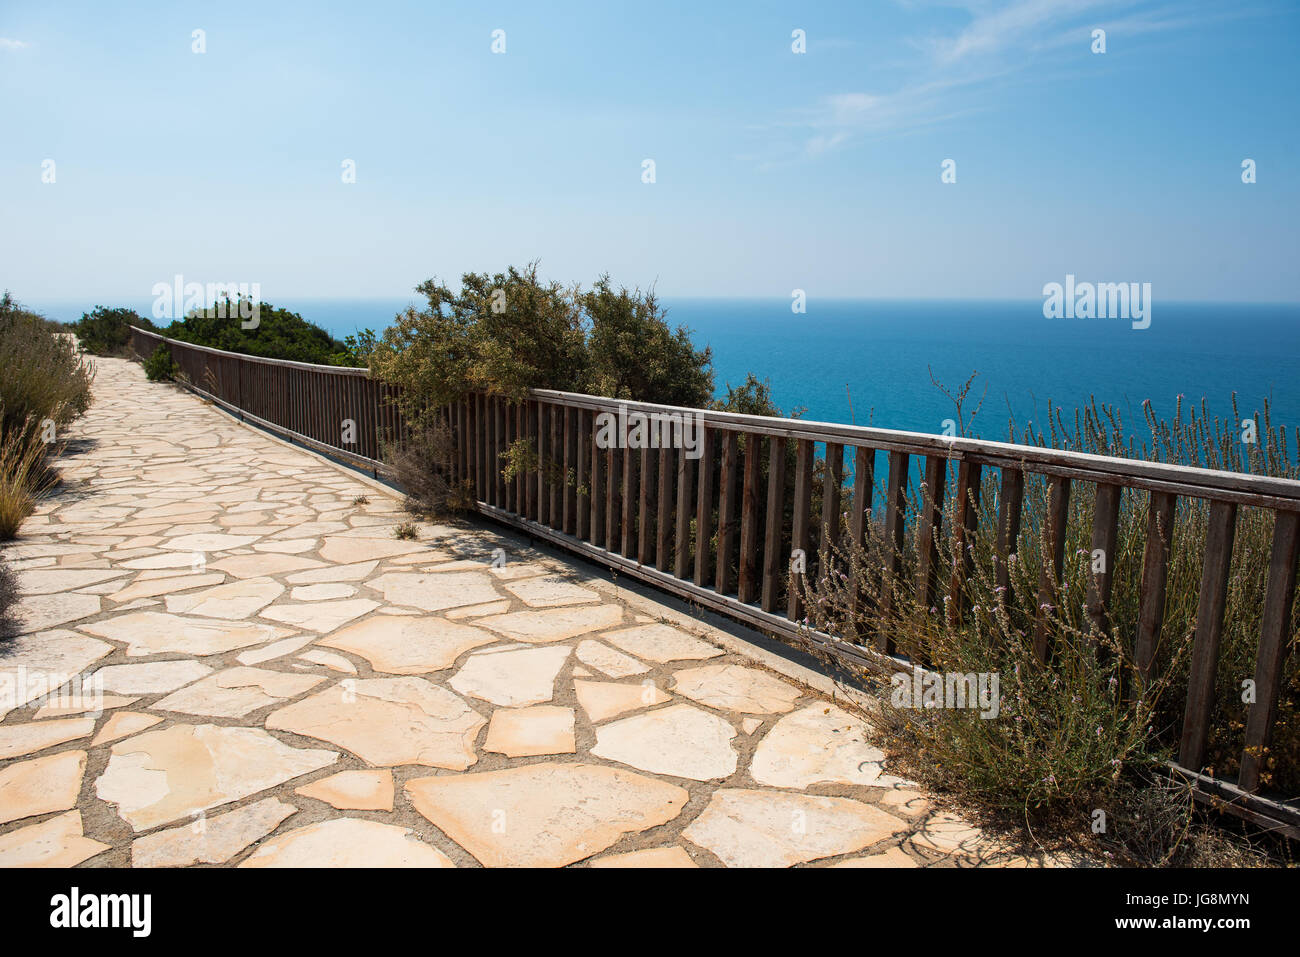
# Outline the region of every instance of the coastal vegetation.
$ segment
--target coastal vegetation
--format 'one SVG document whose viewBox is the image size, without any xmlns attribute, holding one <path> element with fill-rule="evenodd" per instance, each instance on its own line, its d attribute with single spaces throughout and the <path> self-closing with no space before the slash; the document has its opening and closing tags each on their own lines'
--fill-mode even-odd
<svg viewBox="0 0 1300 957">
<path fill-rule="evenodd" d="M 6 291 L 0 298 L 0 540 L 12 539 L 40 496 L 57 482 L 57 474 L 48 461 L 61 445 L 64 426 L 84 412 L 90 403 L 93 369 L 78 352 L 75 341 L 61 325 L 23 307 Z"/>
<path fill-rule="evenodd" d="M 154 351 L 143 360 L 142 366 L 148 381 L 170 381 L 175 378 L 178 372 L 178 368 L 172 357 L 169 345 L 161 342 Z"/>
<path fill-rule="evenodd" d="M 83 351 L 96 355 L 121 357 L 128 355 L 129 330 L 132 325 L 150 331 L 157 331 L 154 324 L 131 309 L 97 306 L 68 327 L 77 338 Z"/>
<path fill-rule="evenodd" d="M 75 334 L 85 352 L 102 356 L 124 356 L 128 353 L 129 329 L 132 325 L 171 338 L 212 348 L 275 359 L 330 365 L 355 366 L 365 365 L 367 342 L 374 338 L 370 331 L 338 341 L 321 327 L 303 318 L 300 314 L 261 301 L 255 306 L 226 297 L 203 309 L 193 309 L 183 318 L 161 327 L 129 308 L 97 306 L 66 329 Z M 154 370 L 161 375 L 167 371 L 165 365 Z"/>
<path fill-rule="evenodd" d="M 695 348 L 685 327 L 670 328 L 654 292 L 614 287 L 604 275 L 589 289 L 540 280 L 534 262 L 523 268 L 509 267 L 504 273 L 464 273 L 458 293 L 432 278 L 416 288 L 428 301 L 427 309 L 407 309 L 374 343 L 368 365 L 377 376 L 403 388 L 402 410 L 412 422 L 472 390 L 519 399 L 532 387 L 691 407 L 707 405 L 712 396 L 711 350 Z"/>
<path fill-rule="evenodd" d="M 654 292 L 615 286 L 603 275 L 588 289 L 539 279 L 536 263 L 494 274 L 465 273 L 457 293 L 435 278 L 416 288 L 427 300 L 427 309 L 407 309 L 381 336 L 362 343 L 372 374 L 400 388 L 398 404 L 407 421 L 423 428 L 426 438 L 387 453 L 398 480 L 408 491 L 408 507 L 417 512 L 436 513 L 469 504 L 467 492 L 428 477 L 445 473 L 453 447 L 450 436 L 432 413 L 472 390 L 521 400 L 532 387 L 699 408 L 710 401 L 713 389 L 710 349 L 696 349 L 685 326 L 670 327 Z M 503 465 L 508 477 L 536 465 L 536 453 L 525 439 L 508 448 Z"/>
<path fill-rule="evenodd" d="M 915 587 L 921 522 L 909 529 L 894 577 L 882 573 L 892 549 L 881 521 L 869 521 L 862 543 L 840 533 L 833 545 L 818 536 L 818 571 L 799 584 L 810 628 L 864 643 L 886 630 L 899 653 L 939 674 L 1000 676 L 1001 708 L 996 721 L 959 707 L 924 708 L 878 683 L 882 708 L 876 722 L 891 752 L 911 776 L 974 807 L 1032 826 L 1067 820 L 1077 827 L 1108 820 L 1098 837 L 1121 854 L 1133 852 L 1125 837 L 1148 831 L 1141 813 L 1181 816 L 1183 833 L 1192 812 L 1188 789 L 1168 784 L 1166 762 L 1174 756 L 1187 696 L 1189 651 L 1196 624 L 1208 513 L 1205 501 L 1179 497 L 1172 523 L 1179 539 L 1170 556 L 1163 630 L 1154 664 L 1147 673 L 1138 667 L 1135 650 L 1141 581 L 1136 574 L 1116 574 L 1103 630 L 1085 614 L 1085 597 L 1097 574 L 1091 543 L 1095 502 L 1090 493 L 1073 496 L 1068 508 L 1063 583 L 1052 602 L 1040 604 L 1038 583 L 1050 558 L 1042 532 L 1049 505 L 1049 486 L 1042 476 L 1026 475 L 1021 532 L 1009 561 L 1009 588 L 998 585 L 996 536 L 1000 475 L 986 469 L 978 500 L 979 520 L 974 532 L 958 537 L 957 500 L 946 502 L 939 539 L 940 568 L 966 567 L 958 597 L 967 612 L 954 614 L 949 595 L 933 606 Z M 1273 427 L 1267 407 L 1254 420 L 1259 442 L 1244 446 L 1229 423 L 1213 419 L 1207 408 L 1177 408 L 1167 421 L 1145 405 L 1146 445 L 1132 445 L 1117 409 L 1095 403 L 1067 418 L 1055 409 L 1047 432 L 1010 425 L 1007 440 L 1032 445 L 1297 479 L 1300 472 L 1288 449 L 1286 430 Z M 1245 507 L 1238 514 L 1207 761 L 1214 777 L 1231 777 L 1238 772 L 1247 710 L 1241 684 L 1254 673 L 1274 523 L 1268 510 Z M 1261 785 L 1291 795 L 1300 790 L 1300 662 L 1292 653 L 1285 667 L 1272 745 L 1262 757 Z M 1116 568 L 1140 569 L 1147 535 L 1148 493 L 1129 490 L 1121 502 L 1116 553 L 1108 558 Z M 1175 827 L 1151 864 L 1179 861 L 1189 851 Z M 1035 628 L 1045 628 L 1052 655 L 1044 668 L 1035 652 Z M 923 514 L 925 488 L 915 481 L 909 488 L 909 515 Z M 1300 609 L 1293 608 L 1287 634 L 1300 635 Z M 1164 795 L 1162 810 L 1152 806 L 1152 795 Z M 1232 423 L 1244 420 L 1234 405 Z"/>
<path fill-rule="evenodd" d="M 50 462 L 61 446 L 64 427 L 89 407 L 94 369 L 83 359 L 67 329 L 24 307 L 6 291 L 0 297 L 0 543 L 15 538 L 22 523 L 34 510 L 40 497 L 58 483 L 58 474 Z M 18 599 L 17 577 L 0 552 L 0 636 L 12 629 L 11 612 Z"/>
<path fill-rule="evenodd" d="M 163 336 L 207 347 L 268 358 L 318 364 L 352 366 L 361 364 L 345 342 L 336 339 L 325 330 L 292 311 L 261 301 L 252 312 L 254 318 L 242 320 L 239 303 L 227 298 L 206 309 L 196 310 L 158 330 Z"/>
</svg>

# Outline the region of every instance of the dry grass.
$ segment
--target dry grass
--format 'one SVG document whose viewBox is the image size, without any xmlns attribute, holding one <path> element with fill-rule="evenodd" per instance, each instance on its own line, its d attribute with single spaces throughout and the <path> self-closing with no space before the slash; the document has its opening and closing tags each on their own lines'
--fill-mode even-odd
<svg viewBox="0 0 1300 957">
<path fill-rule="evenodd" d="M 397 449 L 385 449 L 385 457 L 392 467 L 395 481 L 406 493 L 404 508 L 410 513 L 423 516 L 438 517 L 465 510 L 473 505 L 473 495 L 467 491 L 467 483 L 454 484 L 448 481 L 455 450 L 454 440 L 450 431 L 444 423 L 430 423 L 427 428 L 414 429 L 405 447 Z"/>
<path fill-rule="evenodd" d="M 45 428 L 47 419 L 60 429 L 86 410 L 90 403 L 93 368 L 78 353 L 74 338 L 60 327 L 23 308 L 6 293 L 0 299 L 0 436 L 6 436 L 18 429 L 29 431 Z"/>
<path fill-rule="evenodd" d="M 914 773 L 925 783 L 984 811 L 1031 823 L 1066 817 L 1079 822 L 1097 808 L 1133 806 L 1133 781 L 1150 777 L 1175 748 L 1185 705 L 1189 648 L 1195 625 L 1208 513 L 1203 501 L 1180 499 L 1174 521 L 1164 625 L 1151 682 L 1144 683 L 1134 661 L 1142 556 L 1147 534 L 1148 494 L 1129 489 L 1122 494 L 1117 553 L 1107 557 L 1114 579 L 1107 629 L 1098 631 L 1083 610 L 1093 577 L 1091 547 L 1095 492 L 1089 483 L 1076 483 L 1069 504 L 1062 586 L 1042 608 L 1038 603 L 1040 573 L 1049 563 L 1043 536 L 1049 488 L 1042 476 L 1026 475 L 1021 533 L 1008 563 L 1011 588 L 1004 591 L 996 583 L 996 533 L 1001 474 L 986 468 L 981 485 L 978 528 L 964 556 L 953 533 L 957 502 L 946 501 L 938 545 L 939 583 L 933 603 L 917 597 L 918 516 L 926 490 L 918 483 L 909 488 L 909 524 L 896 578 L 886 583 L 880 573 L 892 548 L 879 524 L 870 525 L 864 543 L 823 551 L 803 587 L 809 626 L 849 640 L 868 641 L 883 628 L 895 641 L 898 652 L 938 672 L 1000 675 L 1001 712 L 990 721 L 969 710 L 895 708 L 884 685 L 882 729 L 898 753 L 913 755 Z M 1068 431 L 1058 412 L 1048 434 L 1011 432 L 1009 438 L 1029 444 L 1300 479 L 1284 429 L 1274 429 L 1266 409 L 1255 419 L 1258 443 L 1241 443 L 1238 409 L 1228 421 L 1213 420 L 1202 406 L 1163 422 L 1148 408 L 1149 446 L 1125 445 L 1123 424 L 1112 409 L 1082 409 Z M 1273 527 L 1272 513 L 1254 508 L 1239 509 L 1210 737 L 1209 763 L 1216 776 L 1229 777 L 1238 770 L 1246 713 L 1240 683 L 1253 675 Z M 1300 654 L 1287 657 L 1273 741 L 1265 756 L 1264 787 L 1290 796 L 1300 792 Z M 961 579 L 962 615 L 946 603 L 951 570 L 968 561 L 970 572 Z M 1031 645 L 1037 621 L 1045 625 L 1053 655 L 1047 668 L 1039 666 Z M 1288 624 L 1292 647 L 1300 636 L 1299 605 Z M 947 488 L 955 488 L 955 466 L 950 466 Z M 1186 837 L 1169 861 L 1184 854 Z"/>
<path fill-rule="evenodd" d="M 12 615 L 12 610 L 19 600 L 18 581 L 16 573 L 3 559 L 4 555 L 0 554 L 0 638 L 9 637 L 16 629 L 16 622 Z"/>
<path fill-rule="evenodd" d="M 22 523 L 33 511 L 39 498 L 57 482 L 57 473 L 48 467 L 46 460 L 47 447 L 38 431 L 25 428 L 17 428 L 6 437 L 0 436 L 0 541 L 11 540 L 16 536 Z"/>
</svg>

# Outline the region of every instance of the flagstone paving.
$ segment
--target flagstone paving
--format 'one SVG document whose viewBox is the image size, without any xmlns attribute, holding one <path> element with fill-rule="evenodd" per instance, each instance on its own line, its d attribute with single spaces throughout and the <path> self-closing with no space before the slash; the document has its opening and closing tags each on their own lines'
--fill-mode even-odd
<svg viewBox="0 0 1300 957">
<path fill-rule="evenodd" d="M 887 771 L 862 722 L 820 693 L 721 646 L 714 631 L 532 548 L 514 536 L 474 523 L 420 526 L 416 541 L 397 540 L 401 499 L 375 483 L 241 425 L 185 391 L 146 382 L 138 365 L 99 359 L 95 400 L 61 462 L 66 484 L 28 520 L 4 556 L 20 571 L 20 634 L 0 643 L 0 866 L 590 866 L 615 867 L 784 866 L 902 867 L 993 862 L 1002 849 L 960 818 L 933 810 L 927 796 Z"/>
</svg>

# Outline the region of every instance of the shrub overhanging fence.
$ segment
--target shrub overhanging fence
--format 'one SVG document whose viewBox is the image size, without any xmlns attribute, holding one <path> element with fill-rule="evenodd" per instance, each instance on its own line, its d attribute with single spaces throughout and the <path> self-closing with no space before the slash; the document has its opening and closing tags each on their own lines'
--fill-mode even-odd
<svg viewBox="0 0 1300 957">
<path fill-rule="evenodd" d="M 1038 524 L 1050 562 L 1041 572 L 1039 605 L 1055 601 L 1063 572 L 1067 509 L 1080 488 L 1095 488 L 1091 547 L 1114 556 L 1123 493 L 1145 494 L 1147 535 L 1140 567 L 1127 570 L 1141 576 L 1134 657 L 1144 674 L 1155 665 L 1162 628 L 1176 505 L 1180 497 L 1207 503 L 1208 524 L 1181 730 L 1173 770 L 1194 784 L 1197 799 L 1300 839 L 1300 807 L 1261 792 L 1262 760 L 1274 728 L 1290 634 L 1300 536 L 1300 481 L 993 441 L 675 407 L 537 389 L 524 401 L 473 393 L 437 412 L 455 439 L 450 482 L 468 483 L 478 513 L 573 553 L 778 636 L 811 643 L 848 664 L 884 673 L 900 667 L 888 629 L 879 629 L 860 643 L 810 629 L 790 559 L 801 549 L 809 576 L 843 535 L 861 543 L 875 514 L 883 511 L 884 575 L 906 574 L 926 604 L 961 603 L 962 567 L 942 568 L 940 535 L 954 536 L 958 556 L 977 531 L 982 470 L 997 469 L 996 542 L 999 585 L 1008 585 L 1006 557 L 1019 539 L 1027 478 L 1047 482 L 1049 508 Z M 412 435 L 395 402 L 400 391 L 360 369 L 275 360 L 193 345 L 132 327 L 131 350 L 141 359 L 166 343 L 185 387 L 266 430 L 380 474 L 386 450 L 404 447 Z M 1254 673 L 1255 702 L 1248 707 L 1237 780 L 1204 774 L 1238 510 L 1246 506 L 1273 513 L 1273 532 Z M 599 415 L 688 416 L 703 427 L 696 447 L 627 448 L 598 443 L 596 423 Z M 1115 567 L 1091 576 L 1083 611 L 1100 629 L 1105 627 Z M 507 479 L 503 455 L 519 440 L 529 441 L 536 457 Z M 914 569 L 900 565 L 908 525 L 916 532 Z M 919 508 L 909 507 L 909 488 L 916 477 L 924 484 Z M 885 501 L 874 504 L 878 455 L 887 464 L 880 479 Z M 943 503 L 951 483 L 953 496 L 946 531 Z M 792 443 L 794 476 L 788 481 L 787 453 Z M 816 481 L 817 445 L 823 446 L 820 481 Z M 846 461 L 851 469 L 851 491 L 845 496 Z M 819 491 L 820 515 L 811 514 Z"/>
</svg>

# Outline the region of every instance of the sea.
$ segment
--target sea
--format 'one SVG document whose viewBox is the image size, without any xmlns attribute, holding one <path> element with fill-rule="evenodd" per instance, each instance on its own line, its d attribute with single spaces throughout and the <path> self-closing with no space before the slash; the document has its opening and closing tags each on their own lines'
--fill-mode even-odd
<svg viewBox="0 0 1300 957">
<path fill-rule="evenodd" d="M 790 299 L 664 298 L 669 323 L 686 325 L 698 347 L 711 347 L 717 396 L 742 383 L 750 371 L 770 385 L 775 404 L 809 419 L 941 434 L 958 416 L 952 399 L 973 376 L 963 410 L 967 433 L 990 439 L 1007 439 L 1008 424 L 1045 426 L 1050 402 L 1072 420 L 1072 410 L 1095 400 L 1113 407 L 1140 443 L 1146 436 L 1141 405 L 1149 400 L 1158 416 L 1170 417 L 1180 399 L 1185 407 L 1207 401 L 1211 416 L 1231 419 L 1234 392 L 1242 417 L 1263 411 L 1267 399 L 1274 425 L 1286 425 L 1291 449 L 1300 420 L 1300 304 L 1249 304 L 1154 301 L 1148 328 L 1135 328 L 1129 319 L 1045 318 L 1042 299 L 1017 301 L 808 299 L 805 312 L 793 312 Z M 275 305 L 294 310 L 340 339 L 367 327 L 379 332 L 419 297 L 357 299 L 277 299 Z M 93 304 L 68 300 L 26 301 L 26 305 L 60 321 L 73 321 Z M 150 301 L 105 303 L 129 306 L 149 316 Z"/>
</svg>

